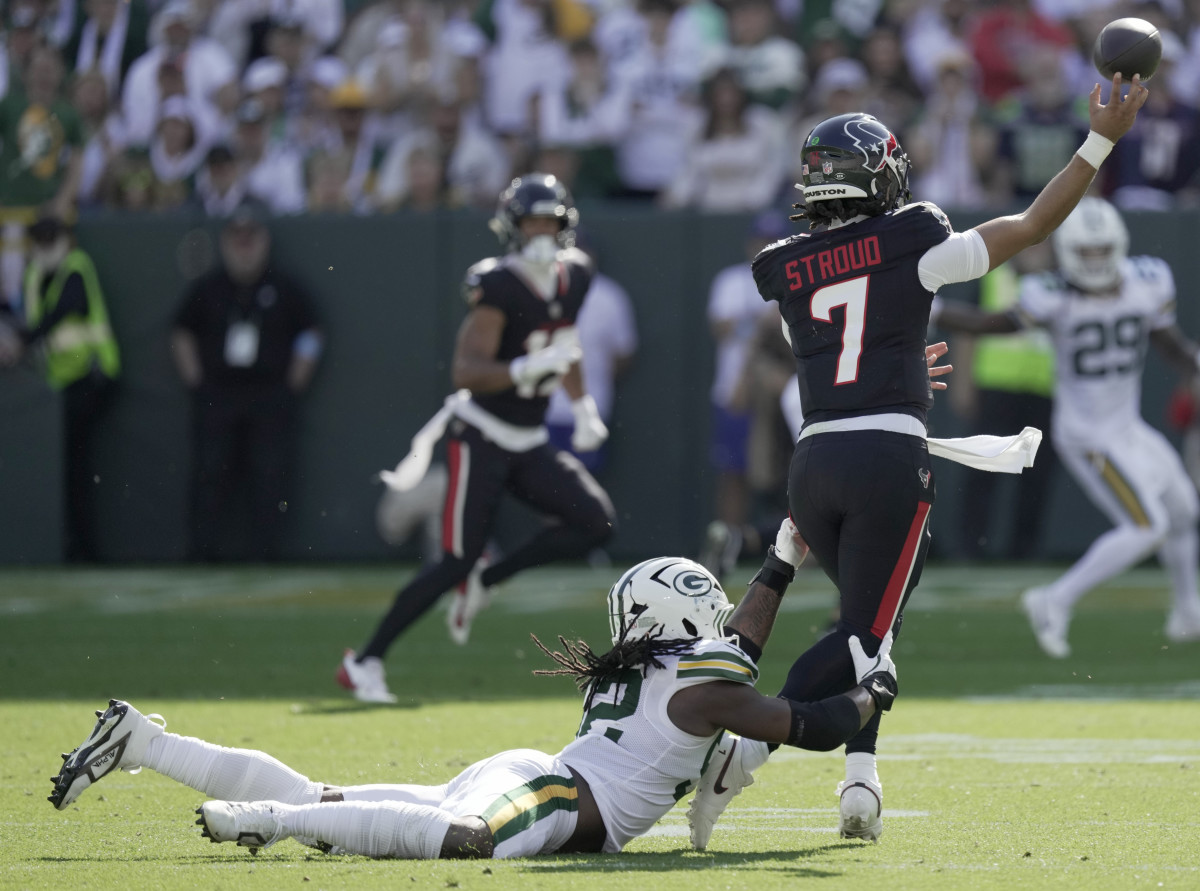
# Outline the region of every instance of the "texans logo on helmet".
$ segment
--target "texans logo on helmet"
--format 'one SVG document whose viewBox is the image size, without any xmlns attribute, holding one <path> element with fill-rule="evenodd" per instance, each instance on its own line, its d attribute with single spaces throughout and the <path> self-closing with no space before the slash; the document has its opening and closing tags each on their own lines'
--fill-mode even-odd
<svg viewBox="0 0 1200 891">
<path fill-rule="evenodd" d="M 844 131 L 854 142 L 855 146 L 863 155 L 865 159 L 863 167 L 871 172 L 878 172 L 882 170 L 898 144 L 893 134 L 879 121 L 859 118 L 848 122 L 844 125 Z"/>
</svg>

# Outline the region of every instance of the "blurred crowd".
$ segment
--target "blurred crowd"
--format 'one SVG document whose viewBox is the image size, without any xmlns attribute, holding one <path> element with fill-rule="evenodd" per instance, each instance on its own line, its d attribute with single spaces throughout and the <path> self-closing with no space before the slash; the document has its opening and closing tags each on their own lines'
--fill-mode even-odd
<svg viewBox="0 0 1200 891">
<path fill-rule="evenodd" d="M 1167 208 L 1196 203 L 1200 142 L 1195 137 L 1200 91 L 1200 0 L 375 0 L 6 0 L 0 57 L 0 214 L 29 221 L 41 210 L 65 218 L 97 208 L 156 210 L 189 207 L 223 217 L 249 197 L 274 214 L 322 212 L 370 213 L 490 205 L 513 174 L 536 168 L 557 174 L 580 198 L 635 199 L 709 211 L 753 211 L 786 201 L 798 176 L 795 147 L 815 120 L 851 109 L 872 112 L 896 131 L 915 162 L 915 196 L 958 208 L 1000 207 L 1031 197 L 1065 163 L 1087 129 L 1086 95 L 1097 78 L 1089 56 L 1095 36 L 1106 22 L 1128 13 L 1152 20 L 1164 34 L 1164 60 L 1137 132 L 1122 141 L 1105 171 L 1104 192 L 1126 208 Z"/>
</svg>

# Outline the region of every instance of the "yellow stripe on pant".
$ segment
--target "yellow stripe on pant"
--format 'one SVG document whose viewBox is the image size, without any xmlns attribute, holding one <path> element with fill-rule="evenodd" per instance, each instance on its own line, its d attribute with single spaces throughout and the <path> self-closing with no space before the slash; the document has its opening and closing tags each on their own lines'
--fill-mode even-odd
<svg viewBox="0 0 1200 891">
<path fill-rule="evenodd" d="M 482 816 L 493 835 L 494 843 L 498 845 L 533 825 L 539 820 L 558 810 L 576 811 L 578 807 L 578 794 L 573 778 L 558 776 L 543 776 L 515 789 L 498 799 Z"/>
<path fill-rule="evenodd" d="M 1145 528 L 1151 525 L 1148 515 L 1138 499 L 1136 492 L 1112 462 L 1104 454 L 1092 452 L 1088 455 L 1090 462 L 1098 469 L 1101 479 L 1109 488 L 1137 526 Z"/>
</svg>

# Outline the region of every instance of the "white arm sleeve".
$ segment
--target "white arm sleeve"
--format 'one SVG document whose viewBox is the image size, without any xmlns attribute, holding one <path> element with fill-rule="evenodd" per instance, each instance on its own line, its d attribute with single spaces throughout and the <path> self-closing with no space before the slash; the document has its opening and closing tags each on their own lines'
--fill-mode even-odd
<svg viewBox="0 0 1200 891">
<path fill-rule="evenodd" d="M 792 345 L 790 330 L 787 321 L 781 317 L 780 322 L 781 320 L 782 331 L 783 335 L 789 346 Z"/>
<path fill-rule="evenodd" d="M 990 257 L 982 237 L 974 230 L 953 233 L 944 241 L 930 249 L 923 255 L 918 265 L 919 281 L 929 292 L 935 292 L 946 284 L 969 281 L 981 277 L 989 271 Z"/>
</svg>

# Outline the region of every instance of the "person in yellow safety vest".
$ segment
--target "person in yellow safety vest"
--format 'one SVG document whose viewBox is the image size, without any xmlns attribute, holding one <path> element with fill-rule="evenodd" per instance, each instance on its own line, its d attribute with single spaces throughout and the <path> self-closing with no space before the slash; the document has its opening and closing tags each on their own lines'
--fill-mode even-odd
<svg viewBox="0 0 1200 891">
<path fill-rule="evenodd" d="M 119 349 L 109 324 L 108 315 L 95 267 L 89 255 L 73 244 L 70 230 L 56 217 L 43 217 L 30 226 L 31 256 L 25 272 L 23 294 L 26 327 L 20 334 L 26 350 L 39 345 L 43 355 L 45 376 L 50 387 L 63 393 L 65 446 L 66 558 L 73 561 L 93 561 L 97 558 L 94 510 L 96 489 L 102 482 L 93 470 L 92 447 L 97 424 L 111 403 L 120 369 Z"/>
<path fill-rule="evenodd" d="M 1038 427 L 1049 439 L 1054 377 L 1054 351 L 1048 335 L 1039 329 L 1016 335 L 980 336 L 975 341 L 971 368 L 975 394 L 968 411 L 972 418 L 972 434 L 998 434 L 1026 426 Z M 996 548 L 988 548 L 989 528 L 994 518 L 997 474 L 968 474 L 965 481 L 960 521 L 962 556 L 976 560 L 987 554 L 1011 560 L 1029 559 L 1036 552 L 1051 481 L 1057 461 L 1052 450 L 1043 450 L 1034 466 L 1012 481 L 1018 490 L 1011 517 L 1010 536 Z M 979 280 L 979 306 L 986 311 L 999 312 L 1015 308 L 1019 292 L 1019 275 L 1027 270 L 1012 263 L 999 266 Z"/>
</svg>

